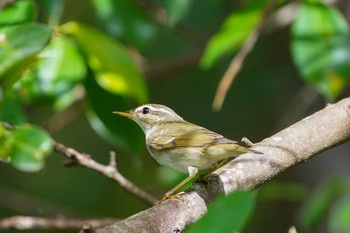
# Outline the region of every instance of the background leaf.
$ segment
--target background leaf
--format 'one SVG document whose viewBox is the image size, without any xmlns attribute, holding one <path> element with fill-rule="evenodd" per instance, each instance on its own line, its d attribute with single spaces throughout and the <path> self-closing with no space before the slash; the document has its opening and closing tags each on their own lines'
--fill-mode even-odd
<svg viewBox="0 0 350 233">
<path fill-rule="evenodd" d="M 292 53 L 294 61 L 302 76 L 307 82 L 316 87 L 327 100 L 334 100 L 341 92 L 349 81 L 350 67 L 350 45 L 349 28 L 345 19 L 338 10 L 330 6 L 327 6 L 318 2 L 313 3 L 303 3 L 299 8 L 297 16 L 292 26 Z"/>
<path fill-rule="evenodd" d="M 209 205 L 208 213 L 206 214 L 188 229 L 185 231 L 189 233 L 210 232 L 236 232 L 241 230 L 248 221 L 252 214 L 255 206 L 256 197 L 253 192 L 241 192 L 239 191 L 223 197 L 219 198 Z"/>
<path fill-rule="evenodd" d="M 137 3 L 133 0 L 91 0 L 91 2 L 95 8 L 96 11 L 103 24 L 103 25 L 110 34 L 118 37 L 136 47 L 142 50 L 146 48 L 149 43 L 154 37 L 157 31 L 157 29 L 153 21 L 142 11 Z"/>
<path fill-rule="evenodd" d="M 123 45 L 116 41 L 114 41 L 107 35 L 90 26 L 74 22 L 70 22 L 62 26 L 62 31 L 73 36 L 74 38 L 84 50 L 88 58 L 89 65 L 94 72 L 96 80 L 101 87 L 107 91 L 120 95 L 135 99 L 139 103 L 145 103 L 148 98 L 147 90 L 144 78 L 138 69 L 133 60 Z"/>
<path fill-rule="evenodd" d="M 166 11 L 167 9 L 168 22 L 170 25 L 174 25 L 175 24 L 179 21 L 183 19 L 188 13 L 189 12 L 192 5 L 193 0 L 179 0 L 175 1 L 171 0 L 166 0 L 165 3 Z"/>
<path fill-rule="evenodd" d="M 34 20 L 36 16 L 36 13 L 34 5 L 32 1 L 28 0 L 24 0 L 20 1 L 17 1 L 4 9 L 5 10 L 1 10 L 0 17 L 0 26 L 7 26 L 11 24 L 17 24 Z"/>
<path fill-rule="evenodd" d="M 231 52 L 231 53 L 238 49 L 251 33 L 256 26 L 260 19 L 262 15 L 264 7 L 268 1 L 264 0 L 250 0 L 248 1 L 244 1 L 243 5 L 244 4 L 240 10 L 236 11 L 229 15 L 218 32 L 211 38 L 206 47 L 203 55 L 201 59 L 200 63 L 203 68 L 208 68 L 218 61 L 218 59 Z"/>
<path fill-rule="evenodd" d="M 35 57 L 44 47 L 49 41 L 52 31 L 46 26 L 42 24 L 31 22 L 19 25 L 7 27 L 0 29 L 0 85 L 5 92 L 20 78 L 23 71 L 31 64 L 35 61 Z"/>
<path fill-rule="evenodd" d="M 48 134 L 40 128 L 30 125 L 26 125 L 13 129 L 6 133 L 2 138 L 2 142 L 0 148 L 1 155 L 0 157 L 5 158 L 9 158 L 9 161 L 13 166 L 22 171 L 29 172 L 34 172 L 39 171 L 43 167 L 45 162 L 45 158 L 52 152 L 52 141 Z"/>
</svg>

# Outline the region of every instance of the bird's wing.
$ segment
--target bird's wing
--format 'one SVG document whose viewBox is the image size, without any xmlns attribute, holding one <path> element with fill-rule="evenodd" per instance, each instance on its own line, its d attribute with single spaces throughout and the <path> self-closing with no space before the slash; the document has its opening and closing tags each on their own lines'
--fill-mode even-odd
<svg viewBox="0 0 350 233">
<path fill-rule="evenodd" d="M 153 148 L 160 149 L 167 149 L 183 147 L 200 147 L 204 149 L 212 145 L 227 144 L 236 144 L 237 142 L 224 138 L 222 135 L 216 133 L 199 126 L 192 125 L 189 130 L 185 130 L 181 131 L 177 130 L 169 131 L 165 134 L 158 137 L 153 138 L 150 143 Z"/>
</svg>

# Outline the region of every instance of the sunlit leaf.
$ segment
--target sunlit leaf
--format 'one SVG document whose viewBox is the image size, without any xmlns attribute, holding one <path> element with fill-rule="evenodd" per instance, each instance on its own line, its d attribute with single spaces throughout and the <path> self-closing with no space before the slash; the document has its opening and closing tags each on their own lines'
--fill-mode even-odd
<svg viewBox="0 0 350 233">
<path fill-rule="evenodd" d="M 32 21 L 35 19 L 36 14 L 33 2 L 29 0 L 24 0 L 20 1 L 17 1 L 6 8 L 0 12 L 0 26 L 8 25 L 12 24 L 16 24 L 25 22 Z"/>
<path fill-rule="evenodd" d="M 88 102 L 87 115 L 90 124 L 99 135 L 112 145 L 131 152 L 135 153 L 139 152 L 141 148 L 144 148 L 144 136 L 140 128 L 135 123 L 128 119 L 111 114 L 114 111 L 123 111 L 128 110 L 134 107 L 130 100 L 122 96 L 107 92 L 97 84 L 92 74 L 90 74 L 86 81 L 85 87 Z"/>
<path fill-rule="evenodd" d="M 91 0 L 96 10 L 98 15 L 101 19 L 108 32 L 113 35 L 118 37 L 142 50 L 147 46 L 151 39 L 153 39 L 156 33 L 156 27 L 154 23 L 139 6 L 137 2 L 132 0 L 124 1 L 126 0 Z"/>
<path fill-rule="evenodd" d="M 114 40 L 107 35 L 92 27 L 87 25 L 74 22 L 70 22 L 62 26 L 62 31 L 73 36 L 83 49 L 87 55 L 90 67 L 95 73 L 96 80 L 101 87 L 109 92 L 134 99 L 140 103 L 147 102 L 148 96 L 145 80 L 141 73 L 126 49 L 122 44 Z"/>
<path fill-rule="evenodd" d="M 313 3 L 303 3 L 300 7 L 296 19 L 293 24 L 292 29 L 292 53 L 294 61 L 302 76 L 305 80 L 316 87 L 324 96 L 328 100 L 334 100 L 341 92 L 349 81 L 350 73 L 350 43 L 349 28 L 345 19 L 337 9 L 323 4 L 319 2 Z"/>
<path fill-rule="evenodd" d="M 186 16 L 189 11 L 192 4 L 193 0 L 179 0 L 175 1 L 171 0 L 167 0 L 166 2 L 165 0 L 165 4 L 168 16 L 168 21 L 170 25 L 174 25 L 175 24 Z"/>
<path fill-rule="evenodd" d="M 318 188 L 306 202 L 303 207 L 303 210 L 299 217 L 300 222 L 303 227 L 309 230 L 313 230 L 316 226 L 324 220 L 324 218 L 328 212 L 335 199 L 343 189 L 344 185 L 343 181 L 337 179 L 333 179 L 325 182 Z"/>
<path fill-rule="evenodd" d="M 52 151 L 52 140 L 46 132 L 39 128 L 34 126 L 26 125 L 21 127 L 8 131 L 6 135 L 2 137 L 0 149 L 1 154 L 3 159 L 6 155 L 9 159 L 9 161 L 13 166 L 22 171 L 29 172 L 34 172 L 38 171 L 43 167 L 45 163 L 45 159 Z"/>
<path fill-rule="evenodd" d="M 187 233 L 218 232 L 240 232 L 248 221 L 252 214 L 255 206 L 256 198 L 255 194 L 251 192 L 236 192 L 226 196 L 222 197 L 210 204 L 208 209 L 208 213 L 206 214 L 194 224 L 186 231 Z"/>
<path fill-rule="evenodd" d="M 19 25 L 7 27 L 0 29 L 0 85 L 4 92 L 8 91 L 11 86 L 20 78 L 23 71 L 31 64 L 35 61 L 35 57 L 45 46 L 49 41 L 52 31 L 47 26 L 37 23 L 31 22 Z"/>
<path fill-rule="evenodd" d="M 58 103 L 66 103 L 58 105 L 62 109 L 74 101 L 74 96 L 69 94 L 72 90 L 74 86 L 82 81 L 86 74 L 86 66 L 83 58 L 70 38 L 62 37 L 54 37 L 48 45 L 38 56 L 38 62 L 26 74 L 21 81 L 21 92 L 28 102 L 42 97 L 51 98 Z M 68 96 L 72 97 L 67 100 Z M 62 102 L 62 98 L 66 100 Z"/>
<path fill-rule="evenodd" d="M 236 11 L 229 15 L 220 29 L 215 35 L 211 38 L 206 47 L 203 55 L 201 59 L 200 63 L 203 68 L 208 68 L 218 61 L 218 59 L 227 54 L 233 52 L 239 48 L 252 32 L 261 18 L 264 8 L 267 4 L 267 0 L 251 0 L 249 1 L 244 1 L 244 6 L 240 9 Z"/>
</svg>

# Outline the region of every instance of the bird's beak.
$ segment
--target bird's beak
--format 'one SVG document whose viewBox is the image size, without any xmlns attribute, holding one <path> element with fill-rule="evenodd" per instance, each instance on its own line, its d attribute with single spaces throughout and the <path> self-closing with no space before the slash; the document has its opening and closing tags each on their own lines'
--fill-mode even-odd
<svg viewBox="0 0 350 233">
<path fill-rule="evenodd" d="M 129 112 L 124 112 L 114 111 L 113 114 L 119 115 L 124 117 L 131 118 L 132 118 L 133 114 Z"/>
</svg>

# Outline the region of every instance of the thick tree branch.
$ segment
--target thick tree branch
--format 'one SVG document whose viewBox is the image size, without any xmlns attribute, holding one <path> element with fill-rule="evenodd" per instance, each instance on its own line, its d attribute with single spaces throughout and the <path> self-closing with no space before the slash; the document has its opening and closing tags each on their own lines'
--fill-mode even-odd
<svg viewBox="0 0 350 233">
<path fill-rule="evenodd" d="M 344 142 L 350 140 L 350 98 L 347 98 L 335 104 L 331 105 L 270 137 L 254 145 L 253 148 L 264 154 L 258 154 L 246 153 L 230 162 L 216 171 L 208 177 L 208 184 L 199 183 L 187 190 L 182 194 L 183 202 L 179 200 L 167 200 L 153 207 L 132 216 L 113 225 L 96 229 L 96 233 L 131 232 L 180 232 L 187 226 L 194 222 L 206 212 L 208 203 L 220 195 L 232 193 L 237 190 L 248 190 L 256 188 L 285 170 L 290 167 L 300 163 L 304 162 L 313 156 Z"/>
</svg>

